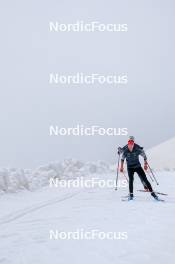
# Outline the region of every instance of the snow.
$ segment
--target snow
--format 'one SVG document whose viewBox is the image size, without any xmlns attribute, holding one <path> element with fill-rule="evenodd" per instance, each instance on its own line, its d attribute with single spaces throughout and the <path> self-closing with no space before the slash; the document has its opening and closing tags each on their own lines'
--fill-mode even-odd
<svg viewBox="0 0 175 264">
<path fill-rule="evenodd" d="M 175 172 L 175 160 L 174 156 L 175 142 L 175 138 L 173 138 L 171 139 L 166 141 L 152 148 L 147 151 L 147 155 L 150 161 L 151 166 L 154 168 L 158 170 L 174 170 Z"/>
<path fill-rule="evenodd" d="M 49 184 L 49 180 L 51 177 L 60 179 L 74 179 L 78 177 L 85 177 L 91 174 L 100 173 L 108 173 L 113 170 L 111 166 L 103 161 L 91 162 L 84 162 L 74 159 L 66 159 L 62 162 L 53 162 L 47 165 L 41 166 L 33 170 L 28 169 L 8 168 L 4 168 L 0 169 L 0 193 L 17 192 L 21 190 L 28 190 L 32 191 L 40 188 Z"/>
<path fill-rule="evenodd" d="M 174 232 L 175 197 L 174 193 L 175 181 L 174 182 L 175 172 L 163 172 L 156 173 L 160 186 L 153 185 L 155 189 L 169 194 L 165 199 L 165 203 L 157 202 L 153 200 L 149 193 L 140 193 L 135 191 L 141 188 L 141 183 L 136 175 L 134 184 L 136 199 L 132 202 L 121 202 L 121 196 L 128 194 L 128 189 L 124 188 L 120 188 L 116 191 L 112 188 L 71 188 L 67 189 L 63 188 L 49 188 L 42 179 L 40 184 L 44 187 L 35 190 L 34 192 L 28 191 L 24 191 L 16 193 L 11 192 L 1 196 L 0 201 L 0 236 L 1 240 L 0 247 L 0 263 L 7 264 L 48 264 L 52 263 L 69 264 L 67 263 L 86 264 L 92 263 L 101 264 L 110 264 L 117 263 L 121 264 L 140 263 L 144 264 L 151 263 L 165 264 L 166 263 L 173 264 L 175 255 L 174 250 L 175 239 Z M 49 240 L 49 230 L 70 231 L 74 231 L 78 229 L 83 229 L 87 231 L 95 229 L 107 232 L 111 231 L 120 232 L 127 232 L 128 240 Z M 61 171 L 55 163 L 50 166 L 42 166 L 30 174 L 31 179 L 35 178 L 34 176 L 41 174 L 44 179 L 50 178 L 50 171 L 59 172 Z M 107 173 L 100 173 L 104 170 L 97 166 L 95 170 L 95 175 L 105 180 L 110 179 L 115 179 L 116 174 L 108 169 L 103 165 Z M 75 174 L 79 174 L 81 169 L 87 180 L 95 176 L 90 171 L 91 165 L 82 165 L 77 165 L 78 168 Z M 62 165 L 64 177 L 73 177 L 72 169 L 75 168 L 75 161 L 67 162 L 70 166 Z M 16 173 L 15 169 L 12 178 L 16 179 Z M 20 174 L 26 177 L 26 172 Z M 9 186 L 17 186 L 18 184 L 12 184 Z M 122 174 L 119 179 L 122 180 Z M 101 172 L 97 172 L 100 168 Z"/>
</svg>

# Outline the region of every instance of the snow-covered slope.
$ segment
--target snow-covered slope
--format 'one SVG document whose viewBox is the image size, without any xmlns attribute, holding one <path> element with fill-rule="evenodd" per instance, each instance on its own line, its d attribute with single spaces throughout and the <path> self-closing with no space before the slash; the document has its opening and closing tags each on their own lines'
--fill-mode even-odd
<svg viewBox="0 0 175 264">
<path fill-rule="evenodd" d="M 174 229 L 175 199 L 174 193 L 175 183 L 172 179 L 175 175 L 175 172 L 159 172 L 155 174 L 160 184 L 156 187 L 155 182 L 152 183 L 155 190 L 167 193 L 170 195 L 165 197 L 166 203 L 154 201 L 149 193 L 138 192 L 135 190 L 143 188 L 138 176 L 135 176 L 134 187 L 135 201 L 129 202 L 122 202 L 120 197 L 128 194 L 128 186 L 122 187 L 115 191 L 113 187 L 109 187 L 100 188 L 97 186 L 88 188 L 84 187 L 78 188 L 57 188 L 48 186 L 50 177 L 61 179 L 74 179 L 78 177 L 82 177 L 88 181 L 95 177 L 105 181 L 110 180 L 115 182 L 116 174 L 113 170 L 116 166 L 113 167 L 104 162 L 100 161 L 95 163 L 86 162 L 86 163 L 72 159 L 68 159 L 63 162 L 54 162 L 48 165 L 42 166 L 35 170 L 9 169 L 4 169 L 0 171 L 0 187 L 1 191 L 7 194 L 0 197 L 0 236 L 1 240 L 0 247 L 0 263 L 5 264 L 17 264 L 21 263 L 30 264 L 44 264 L 57 263 L 66 264 L 71 263 L 82 264 L 113 264 L 117 263 L 122 264 L 128 264 L 132 263 L 139 264 L 156 263 L 163 264 L 167 263 L 174 264 L 174 250 L 175 238 L 172 230 Z M 59 240 L 50 239 L 50 230 L 66 233 L 79 231 L 88 232 L 95 231 L 105 233 L 123 233 L 127 234 L 127 239 L 122 239 L 116 240 L 95 238 L 91 240 L 85 239 L 67 239 Z M 38 190 L 34 192 L 17 192 L 22 189 Z M 119 173 L 119 181 L 126 179 Z"/>
<path fill-rule="evenodd" d="M 174 196 L 175 182 L 172 180 L 173 172 L 157 173 L 160 184 L 159 190 L 168 192 L 169 196 L 165 197 L 166 203 L 155 202 L 149 193 L 140 193 L 135 190 L 142 188 L 139 179 L 135 176 L 134 188 L 136 196 L 136 200 L 131 202 L 121 202 L 121 196 L 128 194 L 128 189 L 120 189 L 116 191 L 112 188 L 70 189 L 53 189 L 45 187 L 35 192 L 20 192 L 16 194 L 13 193 L 2 196 L 0 200 L 0 236 L 1 240 L 0 247 L 0 263 L 5 264 L 51 264 L 55 263 L 66 264 L 72 263 L 81 264 L 132 264 L 158 264 L 174 264 L 174 247 L 175 241 L 174 230 L 175 200 Z M 127 232 L 128 239 L 121 240 L 91 239 L 50 240 L 49 237 L 50 230 L 57 230 L 60 232 L 75 232 L 83 229 L 85 232 L 93 230 L 98 230 L 101 232 Z M 114 179 L 116 174 L 99 174 L 104 179 Z"/>
<path fill-rule="evenodd" d="M 151 167 L 152 167 L 159 170 L 175 170 L 175 156 L 174 152 L 175 148 L 175 138 L 173 138 L 160 144 L 150 149 L 146 152 L 148 157 L 148 159 L 150 162 Z"/>
</svg>

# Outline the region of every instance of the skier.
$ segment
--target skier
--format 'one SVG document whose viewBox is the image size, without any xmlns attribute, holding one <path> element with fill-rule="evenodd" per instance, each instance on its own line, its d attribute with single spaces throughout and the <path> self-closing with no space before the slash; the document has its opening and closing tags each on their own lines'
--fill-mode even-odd
<svg viewBox="0 0 175 264">
<path fill-rule="evenodd" d="M 145 172 L 148 168 L 147 158 L 145 153 L 142 147 L 135 143 L 135 140 L 133 136 L 130 136 L 128 142 L 128 144 L 122 148 L 120 148 L 118 149 L 118 153 L 122 154 L 121 161 L 120 172 L 123 172 L 124 170 L 124 160 L 126 159 L 128 175 L 129 179 L 129 195 L 128 199 L 131 200 L 133 200 L 133 189 L 134 173 L 136 172 L 138 175 L 140 179 L 143 184 L 145 189 L 149 191 L 154 198 L 154 199 L 158 200 L 159 199 L 158 197 L 153 190 L 151 185 L 146 176 Z M 140 163 L 139 159 L 139 155 L 140 155 L 144 158 L 144 171 Z"/>
</svg>

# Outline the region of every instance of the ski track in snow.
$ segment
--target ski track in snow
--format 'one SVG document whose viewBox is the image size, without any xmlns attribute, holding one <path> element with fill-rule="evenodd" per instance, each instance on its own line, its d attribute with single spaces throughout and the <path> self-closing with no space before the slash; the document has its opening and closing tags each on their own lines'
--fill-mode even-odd
<svg viewBox="0 0 175 264">
<path fill-rule="evenodd" d="M 68 199 L 70 199 L 79 193 L 78 191 L 78 193 L 67 195 L 66 196 L 62 198 L 58 198 L 46 201 L 44 203 L 40 203 L 34 206 L 28 207 L 22 210 L 16 211 L 15 213 L 9 214 L 2 218 L 0 218 L 0 225 L 6 224 L 22 217 L 26 215 L 41 209 L 47 206 L 59 203 L 60 202 L 62 202 Z"/>
<path fill-rule="evenodd" d="M 173 178 L 175 177 L 174 173 L 166 172 L 157 174 L 160 181 L 159 191 L 166 192 L 170 195 L 165 197 L 166 203 L 155 202 L 149 193 L 140 193 L 136 191 L 141 185 L 139 179 L 135 175 L 135 201 L 123 203 L 120 198 L 128 193 L 128 189 L 121 189 L 117 190 L 105 188 L 103 189 L 96 188 L 92 189 L 65 189 L 60 190 L 54 189 L 44 188 L 35 192 L 26 192 L 15 194 L 8 194 L 1 197 L 0 202 L 1 209 L 0 226 L 0 263 L 5 264 L 67 264 L 72 262 L 78 264 L 112 264 L 116 263 L 123 264 L 141 264 L 153 263 L 166 264 L 164 263 L 174 264 L 174 246 L 175 242 L 174 233 L 174 226 L 175 202 L 173 196 L 175 184 Z M 49 240 L 49 230 L 70 231 L 76 231 L 77 228 L 82 228 L 86 230 L 97 229 L 106 232 L 111 231 L 122 232 L 126 231 L 128 234 L 128 240 L 89 240 Z M 108 175 L 99 175 L 100 178 L 115 178 L 115 174 Z"/>
</svg>

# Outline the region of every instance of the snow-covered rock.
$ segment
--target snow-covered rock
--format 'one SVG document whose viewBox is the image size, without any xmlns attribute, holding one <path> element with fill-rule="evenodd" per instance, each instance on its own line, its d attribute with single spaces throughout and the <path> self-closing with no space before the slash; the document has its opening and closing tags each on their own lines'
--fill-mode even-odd
<svg viewBox="0 0 175 264">
<path fill-rule="evenodd" d="M 91 162 L 84 162 L 74 159 L 66 159 L 62 162 L 53 162 L 47 165 L 41 166 L 33 170 L 10 168 L 6 168 L 0 169 L 0 193 L 9 192 L 15 192 L 21 190 L 34 190 L 41 187 L 48 185 L 50 178 L 57 178 L 61 180 L 64 179 L 74 179 L 78 177 L 85 177 L 89 175 L 94 173 L 101 174 L 105 173 L 109 173 L 113 170 L 110 165 L 103 161 Z"/>
</svg>

